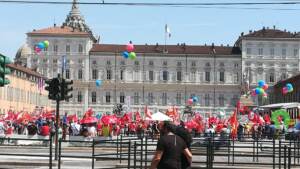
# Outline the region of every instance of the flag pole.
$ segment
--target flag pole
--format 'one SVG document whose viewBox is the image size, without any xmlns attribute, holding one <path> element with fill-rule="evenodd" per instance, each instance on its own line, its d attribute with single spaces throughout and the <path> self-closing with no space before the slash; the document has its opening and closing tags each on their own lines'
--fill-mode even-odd
<svg viewBox="0 0 300 169">
<path fill-rule="evenodd" d="M 165 24 L 165 41 L 164 48 L 164 52 L 167 52 L 166 46 L 167 40 L 167 24 Z"/>
</svg>

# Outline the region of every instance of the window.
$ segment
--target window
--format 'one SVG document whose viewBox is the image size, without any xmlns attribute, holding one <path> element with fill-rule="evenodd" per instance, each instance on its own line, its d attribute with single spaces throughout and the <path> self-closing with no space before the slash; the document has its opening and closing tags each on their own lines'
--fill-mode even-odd
<svg viewBox="0 0 300 169">
<path fill-rule="evenodd" d="M 205 101 L 205 106 L 209 106 L 210 104 L 210 98 L 209 94 L 205 94 L 205 99 L 204 97 Z"/>
<path fill-rule="evenodd" d="M 92 103 L 96 103 L 96 92 L 92 92 Z"/>
<path fill-rule="evenodd" d="M 70 45 L 66 45 L 66 52 L 69 53 L 70 53 Z"/>
<path fill-rule="evenodd" d="M 236 85 L 239 81 L 239 72 L 235 72 L 234 77 L 234 82 Z"/>
<path fill-rule="evenodd" d="M 263 55 L 263 48 L 259 48 L 258 51 L 258 55 L 261 56 Z"/>
<path fill-rule="evenodd" d="M 177 62 L 177 66 L 180 67 L 182 66 L 182 63 L 181 62 Z"/>
<path fill-rule="evenodd" d="M 293 54 L 294 57 L 298 57 L 299 53 L 299 50 L 298 49 L 294 49 Z"/>
<path fill-rule="evenodd" d="M 125 65 L 125 61 L 121 61 L 120 64 L 120 65 L 124 66 Z"/>
<path fill-rule="evenodd" d="M 181 71 L 177 71 L 177 81 L 182 81 L 182 72 Z"/>
<path fill-rule="evenodd" d="M 247 48 L 246 50 L 246 54 L 250 55 L 251 53 L 251 48 Z"/>
<path fill-rule="evenodd" d="M 238 101 L 238 95 L 234 95 L 232 99 L 231 100 L 231 106 L 234 106 L 235 107 Z"/>
<path fill-rule="evenodd" d="M 270 73 L 269 78 L 269 82 L 274 83 L 275 82 L 275 78 L 274 73 Z"/>
<path fill-rule="evenodd" d="M 68 69 L 66 69 L 65 72 L 66 79 L 70 79 L 70 70 Z"/>
<path fill-rule="evenodd" d="M 281 74 L 281 80 L 287 79 L 288 77 L 288 76 L 286 72 L 285 72 Z"/>
<path fill-rule="evenodd" d="M 149 71 L 149 81 L 153 81 L 154 79 L 154 72 L 153 71 Z"/>
<path fill-rule="evenodd" d="M 92 63 L 93 65 L 97 65 L 97 61 L 95 60 L 93 60 Z"/>
<path fill-rule="evenodd" d="M 234 68 L 237 69 L 239 68 L 239 64 L 238 63 L 234 63 Z"/>
<path fill-rule="evenodd" d="M 120 70 L 120 80 L 124 80 L 124 70 Z"/>
<path fill-rule="evenodd" d="M 177 105 L 181 105 L 181 93 L 177 93 L 176 96 L 176 103 Z"/>
<path fill-rule="evenodd" d="M 125 96 L 124 92 L 121 92 L 120 95 L 120 103 L 125 103 Z"/>
<path fill-rule="evenodd" d="M 111 70 L 107 70 L 107 80 L 111 80 Z"/>
<path fill-rule="evenodd" d="M 82 69 L 79 69 L 78 72 L 78 79 L 82 79 L 83 78 L 82 74 L 83 75 Z"/>
<path fill-rule="evenodd" d="M 153 61 L 149 61 L 149 66 L 153 66 L 154 64 L 154 62 Z"/>
<path fill-rule="evenodd" d="M 111 99 L 110 92 L 106 92 L 106 103 L 110 103 L 111 101 Z"/>
<path fill-rule="evenodd" d="M 140 75 L 138 70 L 135 70 L 134 73 L 134 81 L 139 81 L 140 77 L 138 76 Z"/>
<path fill-rule="evenodd" d="M 196 62 L 194 61 L 192 61 L 191 64 L 192 67 L 195 67 L 196 66 Z"/>
<path fill-rule="evenodd" d="M 274 54 L 275 52 L 274 48 L 271 48 L 270 51 L 270 56 L 274 57 Z"/>
<path fill-rule="evenodd" d="M 49 61 L 47 59 L 43 59 L 43 63 L 45 64 Z"/>
<path fill-rule="evenodd" d="M 163 71 L 163 81 L 167 81 L 168 79 L 168 71 Z"/>
<path fill-rule="evenodd" d="M 210 72 L 205 72 L 205 80 L 206 82 L 210 82 Z"/>
<path fill-rule="evenodd" d="M 134 64 L 135 66 L 139 66 L 139 61 L 135 61 Z"/>
<path fill-rule="evenodd" d="M 135 105 L 139 104 L 139 94 L 140 93 L 136 92 L 134 94 L 134 103 Z"/>
<path fill-rule="evenodd" d="M 111 65 L 111 62 L 108 60 L 106 64 L 109 65 Z"/>
<path fill-rule="evenodd" d="M 225 82 L 225 80 L 224 73 L 225 75 L 224 71 L 221 71 L 219 75 L 220 75 L 219 78 L 220 83 L 221 82 Z"/>
<path fill-rule="evenodd" d="M 148 104 L 153 104 L 154 99 L 153 94 L 154 93 L 148 93 Z"/>
<path fill-rule="evenodd" d="M 82 102 L 82 92 L 80 91 L 78 91 L 78 93 L 77 97 L 78 95 L 77 100 L 78 102 Z"/>
<path fill-rule="evenodd" d="M 194 81 L 192 82 L 196 81 L 196 72 L 192 71 L 191 74 L 191 81 Z"/>
<path fill-rule="evenodd" d="M 82 44 L 79 44 L 78 47 L 78 51 L 79 53 L 83 53 L 83 48 Z"/>
<path fill-rule="evenodd" d="M 56 53 L 58 52 L 58 45 L 54 45 L 53 49 L 55 54 Z"/>
<path fill-rule="evenodd" d="M 58 60 L 57 59 L 53 59 L 53 64 L 57 64 Z"/>
<path fill-rule="evenodd" d="M 282 57 L 285 58 L 286 56 L 286 49 L 282 49 Z"/>
<path fill-rule="evenodd" d="M 224 100 L 224 96 L 225 95 L 221 94 L 219 96 L 219 105 L 223 107 L 224 106 L 224 102 L 225 98 Z"/>
<path fill-rule="evenodd" d="M 98 79 L 98 73 L 97 69 L 93 69 L 92 72 L 92 78 L 93 80 Z"/>
<path fill-rule="evenodd" d="M 167 105 L 167 93 L 162 93 L 162 105 Z"/>
<path fill-rule="evenodd" d="M 167 66 L 167 61 L 163 61 L 163 66 Z"/>
</svg>

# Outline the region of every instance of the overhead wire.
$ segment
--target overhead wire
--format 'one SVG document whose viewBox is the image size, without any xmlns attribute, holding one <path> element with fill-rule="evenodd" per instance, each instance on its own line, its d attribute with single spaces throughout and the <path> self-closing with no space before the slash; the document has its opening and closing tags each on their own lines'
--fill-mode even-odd
<svg viewBox="0 0 300 169">
<path fill-rule="evenodd" d="M 292 11 L 296 11 L 300 10 L 300 9 L 294 7 L 299 7 L 300 1 L 286 0 L 268 0 L 272 2 L 215 2 L 211 3 L 203 2 L 198 3 L 198 2 L 185 3 L 177 2 L 170 2 L 166 3 L 156 2 L 107 2 L 103 1 L 95 2 L 77 2 L 77 4 L 84 5 L 92 5 L 123 6 L 133 6 L 164 7 L 187 8 L 199 8 L 222 9 L 231 9 L 254 10 L 271 10 Z M 0 3 L 15 4 L 32 4 L 41 5 L 45 4 L 54 5 L 69 5 L 74 2 L 68 1 L 56 1 L 26 0 L 0 0 Z M 281 5 L 290 6 L 285 8 L 279 7 L 273 7 Z"/>
<path fill-rule="evenodd" d="M 227 2 L 215 3 L 217 2 L 211 3 L 204 2 L 198 3 L 180 3 L 176 2 L 170 3 L 162 3 L 156 2 L 158 3 L 148 2 L 108 2 L 102 1 L 104 2 L 77 2 L 77 4 L 88 5 L 121 5 L 132 6 L 130 5 L 137 6 L 215 6 L 220 5 L 225 6 L 246 5 L 299 5 L 300 3 L 299 1 L 282 1 L 278 2 Z M 28 4 L 72 4 L 72 2 L 62 1 L 46 1 L 20 0 L 0 0 L 0 3 L 7 3 Z"/>
</svg>

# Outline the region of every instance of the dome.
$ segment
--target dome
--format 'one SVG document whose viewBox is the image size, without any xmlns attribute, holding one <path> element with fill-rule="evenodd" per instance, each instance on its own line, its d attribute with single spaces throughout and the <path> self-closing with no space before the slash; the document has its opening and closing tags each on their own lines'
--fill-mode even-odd
<svg viewBox="0 0 300 169">
<path fill-rule="evenodd" d="M 31 48 L 29 48 L 27 44 L 25 44 L 21 46 L 18 50 L 15 56 L 15 58 L 16 60 L 22 58 L 23 58 L 31 54 Z"/>
</svg>

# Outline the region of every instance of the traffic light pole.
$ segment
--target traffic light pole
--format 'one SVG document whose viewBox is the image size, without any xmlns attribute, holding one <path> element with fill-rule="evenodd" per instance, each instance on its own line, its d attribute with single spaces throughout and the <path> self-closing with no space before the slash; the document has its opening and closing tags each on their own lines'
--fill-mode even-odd
<svg viewBox="0 0 300 169">
<path fill-rule="evenodd" d="M 59 104 L 60 100 L 58 98 L 56 101 L 56 116 L 55 131 L 55 160 L 59 159 L 58 158 L 58 132 L 59 124 L 58 126 L 59 120 Z"/>
<path fill-rule="evenodd" d="M 56 96 L 56 116 L 55 131 L 55 160 L 58 160 L 58 139 L 59 123 L 59 119 L 60 121 L 59 116 L 59 107 L 60 97 Z M 58 79 L 60 78 L 60 74 L 58 74 Z"/>
</svg>

